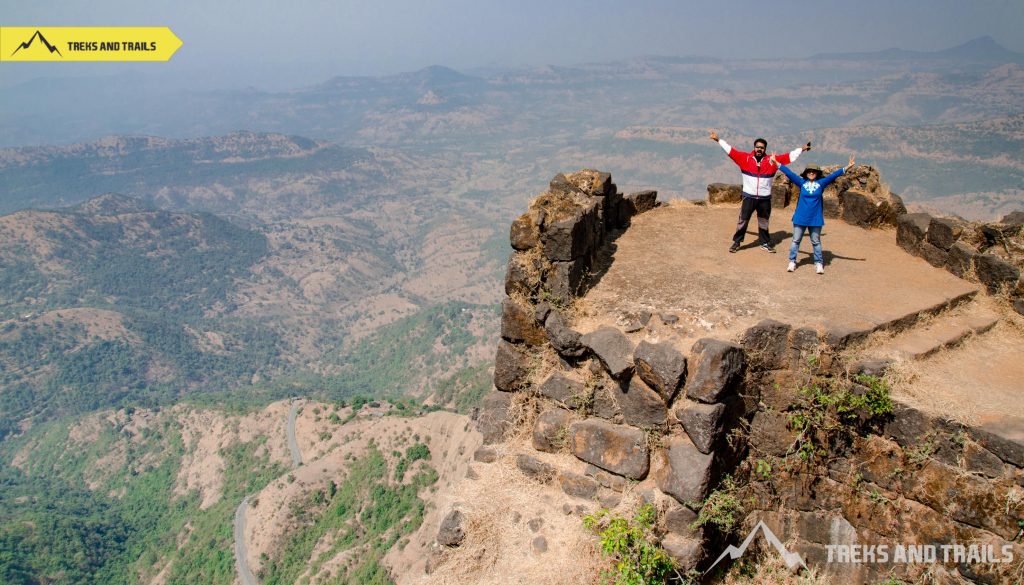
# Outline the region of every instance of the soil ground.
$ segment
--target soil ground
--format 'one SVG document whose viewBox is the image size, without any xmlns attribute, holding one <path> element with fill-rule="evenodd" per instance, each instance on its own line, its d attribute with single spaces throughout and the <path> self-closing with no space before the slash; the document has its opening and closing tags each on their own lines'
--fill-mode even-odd
<svg viewBox="0 0 1024 585">
<path fill-rule="evenodd" d="M 866 230 L 838 220 L 827 220 L 822 235 L 825 275 L 816 275 L 808 237 L 804 238 L 795 273 L 787 273 L 788 249 L 792 237 L 791 210 L 776 210 L 771 219 L 771 233 L 778 253 L 769 254 L 758 246 L 753 220 L 742 248 L 735 255 L 727 252 L 735 226 L 739 207 L 701 207 L 680 200 L 633 218 L 633 225 L 612 244 L 611 265 L 585 297 L 586 311 L 597 318 L 592 326 L 609 318 L 622 322 L 627 315 L 648 311 L 679 316 L 674 328 L 679 336 L 693 340 L 707 336 L 729 339 L 764 318 L 774 318 L 797 327 L 809 326 L 821 329 L 838 326 L 861 327 L 879 325 L 971 292 L 978 288 L 897 248 L 893 230 Z"/>
</svg>

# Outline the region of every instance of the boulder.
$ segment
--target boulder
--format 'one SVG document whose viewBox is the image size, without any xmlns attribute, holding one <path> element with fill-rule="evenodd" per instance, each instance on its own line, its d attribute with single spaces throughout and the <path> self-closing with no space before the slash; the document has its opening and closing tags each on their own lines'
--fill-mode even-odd
<svg viewBox="0 0 1024 585">
<path fill-rule="evenodd" d="M 719 402 L 734 392 L 741 381 L 746 365 L 745 356 L 742 348 L 735 344 L 711 338 L 703 338 L 694 343 L 689 363 L 690 371 L 685 385 L 686 396 L 707 403 Z"/>
<path fill-rule="evenodd" d="M 440 526 L 436 539 L 439 545 L 453 547 L 458 546 L 465 540 L 464 516 L 460 510 L 451 510 L 445 517 Z"/>
<path fill-rule="evenodd" d="M 633 345 L 621 331 L 613 327 L 604 326 L 581 337 L 581 343 L 592 351 L 599 359 L 609 373 L 614 377 L 619 378 L 631 372 L 633 367 Z"/>
<path fill-rule="evenodd" d="M 555 475 L 556 471 L 554 467 L 533 456 L 525 454 L 519 454 L 517 457 L 517 467 L 528 477 L 544 483 L 552 479 Z"/>
<path fill-rule="evenodd" d="M 542 554 L 547 552 L 548 546 L 546 538 L 542 535 L 537 535 L 531 542 L 531 550 L 536 554 Z"/>
<path fill-rule="evenodd" d="M 588 391 L 584 384 L 578 381 L 568 377 L 558 372 L 554 372 L 540 385 L 539 390 L 540 394 L 554 400 L 568 408 L 575 409 L 589 401 L 587 396 Z"/>
<path fill-rule="evenodd" d="M 646 383 L 659 394 L 666 404 L 670 404 L 682 384 L 685 380 L 687 363 L 684 355 L 668 342 L 652 343 L 642 340 L 637 346 L 633 355 L 633 359 L 637 375 Z"/>
<path fill-rule="evenodd" d="M 545 411 L 538 416 L 535 422 L 532 437 L 532 444 L 535 450 L 546 452 L 557 452 L 568 443 L 568 427 L 572 420 L 571 415 L 565 410 L 554 408 Z"/>
<path fill-rule="evenodd" d="M 913 255 L 917 255 L 919 245 L 925 237 L 929 228 L 932 217 L 926 213 L 912 213 L 902 215 L 897 218 L 897 244 L 905 250 Z"/>
<path fill-rule="evenodd" d="M 512 419 L 508 412 L 511 404 L 511 394 L 491 390 L 483 400 L 476 426 L 483 436 L 484 445 L 492 444 L 501 441 L 512 425 Z"/>
<path fill-rule="evenodd" d="M 968 277 L 971 273 L 973 269 L 973 263 L 976 252 L 972 247 L 962 242 L 956 242 L 948 250 L 946 269 L 953 274 L 959 277 L 964 278 Z"/>
<path fill-rule="evenodd" d="M 840 196 L 842 207 L 842 219 L 849 223 L 862 226 L 868 226 L 875 222 L 878 215 L 878 203 L 870 194 L 857 190 L 851 189 L 846 191 Z"/>
<path fill-rule="evenodd" d="M 1020 270 L 1015 266 L 992 254 L 979 254 L 974 257 L 975 272 L 978 278 L 987 288 L 992 293 L 997 292 L 1003 285 L 1013 285 L 1020 277 Z"/>
<path fill-rule="evenodd" d="M 511 342 L 524 342 L 529 345 L 542 345 L 546 340 L 545 330 L 536 322 L 536 310 L 531 306 L 525 306 L 507 296 L 502 303 L 501 336 Z"/>
<path fill-rule="evenodd" d="M 752 365 L 769 369 L 779 369 L 787 366 L 788 337 L 791 329 L 790 325 L 771 319 L 765 319 L 745 331 L 741 338 L 740 343 L 745 350 Z"/>
<path fill-rule="evenodd" d="M 1000 223 L 1015 226 L 1020 226 L 1024 225 L 1024 211 L 1014 211 L 1004 216 L 1000 221 Z"/>
<path fill-rule="evenodd" d="M 555 310 L 551 310 L 548 315 L 544 323 L 549 342 L 556 351 L 563 356 L 578 357 L 582 355 L 586 350 L 585 346 L 581 343 L 581 334 L 569 327 L 568 322 L 560 312 Z"/>
<path fill-rule="evenodd" d="M 682 404 L 677 407 L 674 414 L 676 419 L 683 427 L 688 436 L 699 451 L 705 454 L 710 453 L 721 435 L 724 425 L 724 416 L 726 412 L 726 405 L 721 403 L 713 404 L 706 404 L 685 399 Z"/>
<path fill-rule="evenodd" d="M 627 424 L 643 428 L 658 427 L 664 426 L 667 421 L 667 406 L 659 394 L 646 385 L 638 376 L 633 376 L 628 383 L 614 385 L 614 397 L 620 408 L 623 420 Z"/>
<path fill-rule="evenodd" d="M 650 465 L 648 448 L 645 434 L 638 429 L 612 424 L 603 420 L 593 418 L 571 424 L 570 430 L 571 442 L 574 455 L 578 458 L 610 472 L 630 478 L 639 480 L 646 476 Z"/>
<path fill-rule="evenodd" d="M 661 465 L 657 467 L 654 476 L 657 487 L 663 492 L 674 497 L 679 503 L 692 507 L 698 506 L 708 495 L 713 478 L 714 466 L 714 454 L 702 454 L 688 438 L 680 437 L 668 440 L 667 448 L 657 452 Z"/>
<path fill-rule="evenodd" d="M 503 339 L 499 339 L 495 360 L 494 384 L 497 389 L 506 392 L 519 390 L 526 385 L 532 366 L 530 355 L 520 346 L 509 342 Z"/>
<path fill-rule="evenodd" d="M 709 204 L 734 203 L 740 203 L 742 200 L 742 185 L 718 183 L 712 183 L 707 186 L 708 195 L 707 200 Z"/>
<path fill-rule="evenodd" d="M 537 246 L 540 241 L 540 227 L 543 221 L 544 213 L 543 209 L 537 209 L 525 213 L 512 222 L 510 230 L 510 242 L 512 247 L 516 250 L 525 251 Z"/>
<path fill-rule="evenodd" d="M 952 245 L 959 239 L 963 231 L 964 222 L 956 219 L 948 218 L 932 218 L 929 225 L 926 238 L 929 243 L 942 250 L 949 250 Z"/>
<path fill-rule="evenodd" d="M 598 482 L 593 478 L 566 471 L 559 472 L 558 482 L 563 492 L 571 496 L 586 499 L 593 499 L 597 494 L 599 486 Z"/>
</svg>

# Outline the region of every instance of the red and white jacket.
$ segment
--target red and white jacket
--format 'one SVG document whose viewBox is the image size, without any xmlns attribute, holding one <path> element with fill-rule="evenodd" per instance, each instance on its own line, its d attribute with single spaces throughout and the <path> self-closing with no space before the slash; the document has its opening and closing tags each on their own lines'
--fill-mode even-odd
<svg viewBox="0 0 1024 585">
<path fill-rule="evenodd" d="M 766 153 L 759 163 L 752 152 L 742 152 L 730 146 L 726 141 L 719 139 L 718 143 L 728 155 L 740 168 L 742 175 L 742 189 L 744 197 L 759 198 L 770 198 L 773 178 L 779 169 L 770 160 L 771 154 Z M 790 152 L 775 155 L 777 160 L 780 164 L 789 165 L 798 158 L 803 151 L 801 147 Z"/>
</svg>

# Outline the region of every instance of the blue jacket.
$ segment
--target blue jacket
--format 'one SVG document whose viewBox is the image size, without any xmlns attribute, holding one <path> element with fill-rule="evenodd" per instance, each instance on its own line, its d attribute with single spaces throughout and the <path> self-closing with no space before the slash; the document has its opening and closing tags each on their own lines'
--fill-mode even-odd
<svg viewBox="0 0 1024 585">
<path fill-rule="evenodd" d="M 844 168 L 840 168 L 827 176 L 813 181 L 806 180 L 796 174 L 785 165 L 781 165 L 780 170 L 794 183 L 800 186 L 799 198 L 792 219 L 793 225 L 808 226 L 824 226 L 822 195 L 825 188 L 844 173 Z"/>
</svg>

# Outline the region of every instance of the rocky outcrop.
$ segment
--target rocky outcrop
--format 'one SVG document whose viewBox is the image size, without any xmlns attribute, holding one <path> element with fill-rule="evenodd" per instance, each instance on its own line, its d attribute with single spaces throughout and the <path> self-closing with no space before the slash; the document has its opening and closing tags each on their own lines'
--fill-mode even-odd
<svg viewBox="0 0 1024 585">
<path fill-rule="evenodd" d="M 865 227 L 885 225 L 895 225 L 898 217 L 907 212 L 900 196 L 890 192 L 888 187 L 881 181 L 878 170 L 871 166 L 857 165 L 826 188 L 822 198 L 825 217 L 844 221 Z M 799 196 L 799 188 L 781 173 L 774 177 L 772 193 L 772 207 L 784 208 L 794 206 Z M 740 203 L 742 196 L 742 187 L 738 185 L 715 183 L 708 185 L 707 201 L 710 205 Z M 824 173 L 830 173 L 839 167 L 823 167 Z"/>
<path fill-rule="evenodd" d="M 1024 230 L 1012 212 L 999 222 L 970 222 L 957 218 L 933 217 L 926 213 L 901 214 L 897 222 L 897 244 L 909 253 L 922 258 L 937 268 L 942 268 L 961 278 L 983 284 L 990 294 L 1005 294 L 1013 308 L 1019 313 L 1024 314 L 1024 280 L 1021 275 L 1024 270 Z"/>
<path fill-rule="evenodd" d="M 869 423 L 858 414 L 843 420 L 853 429 L 840 444 L 807 446 L 806 416 L 814 393 L 808 377 L 819 377 L 831 392 L 860 397 L 871 390 L 849 372 L 879 373 L 886 364 L 844 364 L 841 350 L 871 333 L 876 327 L 817 329 L 764 319 L 732 339 L 702 338 L 686 349 L 650 334 L 652 319 L 668 325 L 676 318 L 655 308 L 603 325 L 575 318 L 574 299 L 586 291 L 592 271 L 600 271 L 601 252 L 634 215 L 657 205 L 653 192 L 620 195 L 607 173 L 583 171 L 557 177 L 509 231 L 512 245 L 495 367 L 495 387 L 479 417 L 486 444 L 500 440 L 514 423 L 507 410 L 513 402 L 533 408 L 531 449 L 516 456 L 516 465 L 524 476 L 560 489 L 566 496 L 605 506 L 615 506 L 628 486 L 644 500 L 658 504 L 661 545 L 684 571 L 705 568 L 723 549 L 725 536 L 713 525 L 697 525 L 697 512 L 719 497 L 742 497 L 749 515 L 745 522 L 761 521 L 789 537 L 807 562 L 825 570 L 821 552 L 836 539 L 871 543 L 899 533 L 921 542 L 996 541 L 1012 537 L 1006 498 L 1024 497 L 1024 447 L 1004 437 L 935 420 L 903 407 L 883 420 Z M 998 244 L 1019 235 L 1020 226 L 1008 222 L 980 225 L 903 212 L 902 203 L 883 186 L 874 168 L 858 167 L 825 195 L 829 216 L 865 226 L 894 225 L 900 246 L 935 263 L 1001 289 L 1019 287 L 1020 264 L 991 250 Z M 710 203 L 732 201 L 739 189 L 709 185 Z M 999 568 L 977 568 L 989 582 L 998 582 L 1007 574 Z M 859 568 L 856 577 L 842 572 L 837 578 L 867 579 L 879 576 Z M 789 187 L 780 182 L 775 204 L 785 205 Z M 727 476 L 744 481 L 743 494 L 737 494 Z M 878 509 L 882 500 L 899 503 L 899 511 Z M 582 504 L 564 505 L 565 513 L 578 513 Z M 480 460 L 493 460 L 493 451 L 480 451 Z M 555 463 L 574 457 L 571 467 Z"/>
</svg>

